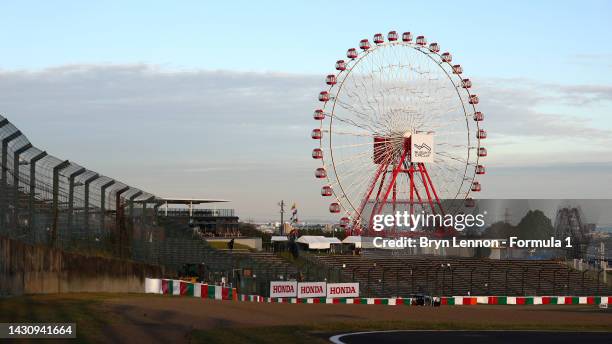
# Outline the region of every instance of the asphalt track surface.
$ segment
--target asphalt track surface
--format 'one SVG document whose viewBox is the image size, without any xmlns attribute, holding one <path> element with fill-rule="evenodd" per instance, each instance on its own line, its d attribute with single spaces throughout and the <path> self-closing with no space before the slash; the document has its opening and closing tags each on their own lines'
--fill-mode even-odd
<svg viewBox="0 0 612 344">
<path fill-rule="evenodd" d="M 512 344 L 516 343 L 525 344 L 543 344 L 547 343 L 564 344 L 579 344 L 583 343 L 594 344 L 604 343 L 608 344 L 612 343 L 612 333 L 608 332 L 553 332 L 531 331 L 379 331 L 375 332 L 360 332 L 337 335 L 330 338 L 331 342 L 335 344 L 367 344 L 374 343 L 378 344 L 415 343 L 423 343 L 434 344 L 438 343 L 469 344 Z"/>
</svg>

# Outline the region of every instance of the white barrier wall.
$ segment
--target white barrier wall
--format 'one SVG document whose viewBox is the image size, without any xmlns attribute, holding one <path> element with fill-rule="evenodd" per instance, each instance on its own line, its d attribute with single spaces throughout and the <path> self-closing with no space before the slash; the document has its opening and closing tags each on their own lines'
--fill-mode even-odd
<svg viewBox="0 0 612 344">
<path fill-rule="evenodd" d="M 297 281 L 270 281 L 270 297 L 278 298 L 293 297 L 297 296 Z"/>
<path fill-rule="evenodd" d="M 304 282 L 302 283 L 298 283 L 298 298 L 321 297 L 326 297 L 326 282 Z"/>
<path fill-rule="evenodd" d="M 359 297 L 359 283 L 333 283 L 327 284 L 327 297 L 332 298 L 357 297 Z"/>
<path fill-rule="evenodd" d="M 161 286 L 161 279 L 154 279 L 146 278 L 145 281 L 145 293 L 151 293 L 160 294 L 162 293 Z"/>
</svg>

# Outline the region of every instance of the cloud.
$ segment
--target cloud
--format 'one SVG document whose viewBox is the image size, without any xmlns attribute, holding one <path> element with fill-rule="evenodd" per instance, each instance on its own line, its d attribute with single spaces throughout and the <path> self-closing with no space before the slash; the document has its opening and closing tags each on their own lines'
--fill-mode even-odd
<svg viewBox="0 0 612 344">
<path fill-rule="evenodd" d="M 597 139 L 608 141 L 612 140 L 612 122 L 608 122 L 608 127 L 596 126 L 592 124 L 592 110 L 585 105 L 612 105 L 612 86 L 604 85 L 554 85 L 523 79 L 491 79 L 485 81 L 478 90 L 482 96 L 481 107 L 485 109 L 490 116 L 486 117 L 485 125 L 491 128 L 491 133 L 516 137 L 538 137 L 576 139 Z M 561 111 L 556 113 L 549 110 L 540 110 L 544 107 L 565 108 L 572 112 L 571 116 Z"/>
<path fill-rule="evenodd" d="M 260 218 L 276 213 L 276 202 L 281 199 L 298 201 L 305 217 L 326 217 L 326 202 L 318 197 L 320 185 L 313 177 L 314 162 L 308 157 L 314 145 L 308 134 L 315 124 L 311 113 L 319 104 L 315 97 L 322 89 L 324 76 L 201 70 L 168 70 L 157 66 L 135 64 L 131 65 L 71 65 L 39 70 L 0 70 L 0 111 L 20 128 L 37 145 L 60 157 L 65 157 L 92 169 L 155 193 L 201 197 L 230 198 L 245 215 Z M 591 108 L 612 103 L 612 88 L 608 85 L 552 85 L 525 79 L 488 79 L 474 81 L 490 138 L 486 141 L 492 156 L 508 147 L 526 141 L 581 141 L 577 148 L 589 156 L 594 145 L 604 146 L 612 143 L 612 126 L 591 121 Z M 530 154 L 498 155 L 495 159 L 529 165 Z M 546 160 L 551 147 L 535 144 L 533 160 Z M 560 173 L 558 180 L 566 178 L 569 183 L 579 183 L 574 172 Z M 612 161 L 612 155 L 605 151 L 595 161 Z M 572 163 L 573 159 L 558 155 L 554 163 Z M 512 192 L 517 193 L 525 189 L 518 184 Z M 546 189 L 546 178 L 542 177 L 543 186 L 539 189 Z M 519 176 L 525 171 L 511 171 Z"/>
</svg>

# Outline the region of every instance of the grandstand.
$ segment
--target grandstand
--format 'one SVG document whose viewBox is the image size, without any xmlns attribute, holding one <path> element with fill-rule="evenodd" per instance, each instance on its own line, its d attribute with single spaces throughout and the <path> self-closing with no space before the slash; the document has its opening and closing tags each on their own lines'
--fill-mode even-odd
<svg viewBox="0 0 612 344">
<path fill-rule="evenodd" d="M 610 293 L 612 289 L 603 284 L 587 270 L 581 271 L 571 269 L 562 262 L 550 260 L 541 261 L 531 260 L 499 260 L 476 258 L 430 256 L 405 256 L 399 257 L 377 254 L 371 258 L 366 254 L 362 256 L 317 255 L 316 259 L 325 265 L 341 271 L 344 281 L 358 281 L 366 295 L 378 297 L 405 296 L 417 293 L 425 293 L 431 295 L 552 295 L 595 295 Z"/>
</svg>

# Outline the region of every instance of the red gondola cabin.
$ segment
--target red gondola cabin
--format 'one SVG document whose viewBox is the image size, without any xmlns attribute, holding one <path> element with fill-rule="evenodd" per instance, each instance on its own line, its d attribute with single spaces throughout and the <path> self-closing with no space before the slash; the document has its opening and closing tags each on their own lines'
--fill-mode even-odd
<svg viewBox="0 0 612 344">
<path fill-rule="evenodd" d="M 323 92 L 320 92 L 319 97 L 318 96 L 319 101 L 324 102 L 325 102 L 329 101 L 330 97 L 329 92 L 325 91 L 321 91 Z"/>
<path fill-rule="evenodd" d="M 380 44 L 384 43 L 384 36 L 380 33 L 378 33 L 374 35 L 374 43 L 376 44 Z"/>
<path fill-rule="evenodd" d="M 337 81 L 337 79 L 335 75 L 331 74 L 326 77 L 326 84 L 329 85 L 335 85 Z"/>
<path fill-rule="evenodd" d="M 347 52 L 347 57 L 351 59 L 353 59 L 357 58 L 358 54 L 355 48 L 349 48 Z"/>
<path fill-rule="evenodd" d="M 441 58 L 444 63 L 445 62 L 450 63 L 452 60 L 452 55 L 448 52 L 446 52 L 441 55 Z"/>
<path fill-rule="evenodd" d="M 359 46 L 363 51 L 370 49 L 370 43 L 368 39 L 362 39 L 360 42 Z"/>
<path fill-rule="evenodd" d="M 321 191 L 321 195 L 326 197 L 331 196 L 333 192 L 331 186 L 327 185 L 326 185 L 322 187 Z"/>
<path fill-rule="evenodd" d="M 481 185 L 478 181 L 474 181 L 472 184 L 471 189 L 471 191 L 476 192 L 480 192 L 481 190 Z"/>
<path fill-rule="evenodd" d="M 315 172 L 315 177 L 319 179 L 325 178 L 327 177 L 326 170 L 323 168 L 317 168 Z"/>
<path fill-rule="evenodd" d="M 346 64 L 344 60 L 338 60 L 335 66 L 336 70 L 342 71 L 346 70 Z"/>
</svg>

